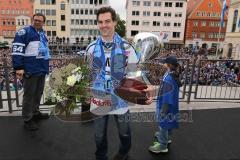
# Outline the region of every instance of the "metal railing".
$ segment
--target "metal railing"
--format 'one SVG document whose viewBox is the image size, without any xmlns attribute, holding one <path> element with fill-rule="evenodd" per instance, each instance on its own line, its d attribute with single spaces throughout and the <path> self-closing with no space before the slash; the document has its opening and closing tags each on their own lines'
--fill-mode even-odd
<svg viewBox="0 0 240 160">
<path fill-rule="evenodd" d="M 182 73 L 182 79 L 183 85 L 180 89 L 180 97 L 179 97 L 181 101 L 189 103 L 193 101 L 200 100 L 222 101 L 222 100 L 226 101 L 233 100 L 240 103 L 240 85 L 239 81 L 232 81 L 227 79 L 223 79 L 222 75 L 216 79 L 223 83 L 217 83 L 211 82 L 209 85 L 208 80 L 203 80 L 201 79 L 204 73 L 203 70 L 206 69 L 206 64 L 209 63 L 216 64 L 221 70 L 221 64 L 228 62 L 230 60 L 208 60 L 186 59 L 179 59 L 180 63 L 184 69 Z M 0 99 L 0 113 L 4 107 L 6 109 L 3 111 L 13 112 L 13 101 L 16 107 L 20 109 L 21 105 L 19 102 L 21 99 L 19 92 L 21 88 L 18 87 L 16 77 L 13 73 L 12 66 L 7 65 L 7 59 L 3 58 L 4 63 L 0 67 L 1 75 L 3 75 L 5 83 L 4 91 L 1 86 Z M 65 65 L 71 62 L 74 62 L 74 59 L 59 58 L 57 59 L 52 59 L 50 62 L 51 71 L 54 67 L 58 68 Z M 230 64 L 231 63 L 235 63 L 239 68 L 240 60 L 231 60 Z M 9 79 L 10 75 L 14 78 Z M 156 59 L 155 63 L 156 62 L 161 59 Z M 202 83 L 206 81 L 206 84 Z M 8 105 L 7 107 L 3 105 Z M 12 88 L 10 87 L 15 86 Z"/>
</svg>

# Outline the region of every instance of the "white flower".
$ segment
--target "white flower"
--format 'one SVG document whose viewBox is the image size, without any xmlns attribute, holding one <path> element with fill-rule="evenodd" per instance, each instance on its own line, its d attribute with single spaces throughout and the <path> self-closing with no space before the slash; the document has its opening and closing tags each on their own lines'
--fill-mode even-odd
<svg viewBox="0 0 240 160">
<path fill-rule="evenodd" d="M 73 74 L 77 72 L 80 72 L 81 71 L 81 67 L 78 67 L 74 69 L 74 71 L 73 69 L 71 73 Z"/>
<path fill-rule="evenodd" d="M 76 82 L 76 77 L 74 76 L 70 76 L 68 77 L 67 78 L 67 85 L 71 86 L 75 86 L 74 85 Z"/>
<path fill-rule="evenodd" d="M 83 77 L 82 74 L 78 74 L 74 75 L 76 79 L 77 82 L 80 82 L 81 81 Z"/>
</svg>

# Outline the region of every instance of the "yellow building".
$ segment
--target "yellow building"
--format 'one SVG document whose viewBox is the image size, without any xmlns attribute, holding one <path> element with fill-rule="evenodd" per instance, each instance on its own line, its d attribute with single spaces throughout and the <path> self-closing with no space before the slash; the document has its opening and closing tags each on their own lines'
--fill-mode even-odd
<svg viewBox="0 0 240 160">
<path fill-rule="evenodd" d="M 46 20 L 44 28 L 51 42 L 51 38 L 49 37 L 55 38 L 57 37 L 62 38 L 66 38 L 70 36 L 70 18 L 69 0 L 35 0 L 34 3 L 34 13 L 42 13 L 46 16 Z"/>
<path fill-rule="evenodd" d="M 240 0 L 232 0 L 229 9 L 228 14 L 228 18 L 227 29 L 226 33 L 225 42 L 223 48 L 223 57 L 231 57 L 234 59 L 240 59 Z"/>
</svg>

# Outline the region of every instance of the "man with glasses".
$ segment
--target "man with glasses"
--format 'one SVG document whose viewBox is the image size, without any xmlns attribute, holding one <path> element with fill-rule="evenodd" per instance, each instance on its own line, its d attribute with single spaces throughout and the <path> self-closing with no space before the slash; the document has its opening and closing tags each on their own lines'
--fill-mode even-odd
<svg viewBox="0 0 240 160">
<path fill-rule="evenodd" d="M 16 33 L 12 46 L 12 53 L 13 67 L 16 73 L 17 79 L 23 79 L 23 85 L 24 91 L 22 105 L 22 114 L 24 122 L 24 128 L 28 130 L 37 130 L 38 128 L 36 121 L 42 119 L 46 119 L 50 116 L 45 113 L 40 113 L 39 108 L 40 102 L 44 88 L 45 80 L 45 75 L 49 73 L 49 58 L 50 58 L 47 38 L 43 29 L 44 24 L 46 19 L 44 15 L 40 13 L 34 14 L 32 19 L 33 21 L 31 26 L 28 26 L 21 29 Z"/>
</svg>

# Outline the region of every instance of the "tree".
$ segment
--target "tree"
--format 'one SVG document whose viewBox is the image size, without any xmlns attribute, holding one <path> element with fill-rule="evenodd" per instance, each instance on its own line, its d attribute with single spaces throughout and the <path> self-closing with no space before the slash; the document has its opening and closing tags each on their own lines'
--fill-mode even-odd
<svg viewBox="0 0 240 160">
<path fill-rule="evenodd" d="M 125 37 L 126 33 L 126 21 L 122 20 L 118 14 L 117 17 L 117 24 L 115 30 L 121 37 Z"/>
</svg>

